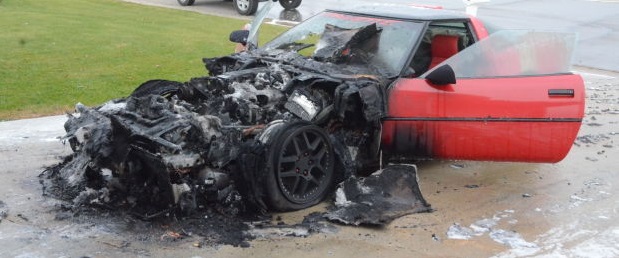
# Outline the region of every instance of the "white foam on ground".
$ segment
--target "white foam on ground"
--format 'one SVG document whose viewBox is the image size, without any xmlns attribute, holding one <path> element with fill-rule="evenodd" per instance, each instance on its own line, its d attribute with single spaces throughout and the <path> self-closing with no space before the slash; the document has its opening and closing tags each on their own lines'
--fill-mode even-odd
<svg viewBox="0 0 619 258">
<path fill-rule="evenodd" d="M 466 240 L 470 239 L 474 236 L 478 236 L 482 234 L 483 233 L 478 233 L 473 229 L 466 227 L 464 227 L 457 223 L 456 223 L 449 227 L 447 234 L 448 239 L 455 239 Z"/>
<path fill-rule="evenodd" d="M 53 116 L 37 118 L 0 122 L 0 144 L 4 145 L 5 144 L 17 143 L 27 141 L 41 141 L 46 142 L 55 141 L 59 141 L 59 138 L 65 135 L 64 124 L 67 120 L 67 115 L 60 115 L 58 116 Z"/>
<path fill-rule="evenodd" d="M 336 195 L 335 206 L 340 207 L 346 207 L 352 204 L 352 202 L 347 199 L 345 194 L 342 188 L 338 188 L 336 191 Z"/>
</svg>

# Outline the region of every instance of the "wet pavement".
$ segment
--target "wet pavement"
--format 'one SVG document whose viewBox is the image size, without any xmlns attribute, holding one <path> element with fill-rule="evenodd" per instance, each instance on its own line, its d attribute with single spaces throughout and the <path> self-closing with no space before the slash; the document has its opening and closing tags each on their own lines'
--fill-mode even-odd
<svg viewBox="0 0 619 258">
<path fill-rule="evenodd" d="M 210 239 L 172 223 L 149 223 L 128 216 L 120 218 L 102 210 L 95 216 L 77 216 L 64 212 L 55 200 L 43 197 L 37 177 L 44 167 L 59 162 L 61 157 L 71 152 L 69 146 L 61 143 L 58 138 L 64 134 L 62 126 L 65 118 L 61 116 L 0 123 L 0 201 L 0 247 L 0 257 L 75 257 L 79 256 L 102 257 L 122 256 L 181 257 L 237 257 L 251 255 L 257 257 L 355 257 L 381 256 L 392 257 L 517 257 L 524 256 L 561 257 L 619 257 L 619 197 L 619 189 L 615 180 L 619 175 L 617 166 L 619 131 L 619 74 L 583 70 L 587 91 L 586 116 L 578 138 L 566 159 L 556 164 L 438 161 L 416 163 L 421 190 L 435 212 L 414 214 L 397 219 L 383 228 L 352 227 L 330 224 L 312 234 L 304 234 L 308 229 L 292 227 L 254 231 L 257 239 L 232 245 L 212 245 Z M 326 210 L 327 202 L 307 210 L 273 215 L 271 224 L 292 225 L 302 222 L 307 214 Z"/>
</svg>

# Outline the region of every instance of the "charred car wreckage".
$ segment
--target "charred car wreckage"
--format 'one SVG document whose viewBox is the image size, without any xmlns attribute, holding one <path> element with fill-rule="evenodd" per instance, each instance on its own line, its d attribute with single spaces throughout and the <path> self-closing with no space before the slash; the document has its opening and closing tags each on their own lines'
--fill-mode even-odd
<svg viewBox="0 0 619 258">
<path fill-rule="evenodd" d="M 80 105 L 65 125 L 66 138 L 75 152 L 63 162 L 47 170 L 41 175 L 46 193 L 77 205 L 96 203 L 117 208 L 125 207 L 148 218 L 162 214 L 162 210 L 190 213 L 205 207 L 214 207 L 225 214 L 237 214 L 246 211 L 282 211 L 303 209 L 315 205 L 336 191 L 336 208 L 325 217 L 348 224 L 382 224 L 398 216 L 430 209 L 418 190 L 415 166 L 382 164 L 431 158 L 537 162 L 557 162 L 567 154 L 581 124 L 584 105 L 584 89 L 582 79 L 568 70 L 574 42 L 573 34 L 529 31 L 497 32 L 489 36 L 479 19 L 458 13 L 408 6 L 375 5 L 346 11 L 326 11 L 294 27 L 260 48 L 256 47 L 256 26 L 246 33 L 249 50 L 229 56 L 203 59 L 210 76 L 194 78 L 186 82 L 154 80 L 142 84 L 129 97 L 115 100 L 93 108 Z"/>
</svg>

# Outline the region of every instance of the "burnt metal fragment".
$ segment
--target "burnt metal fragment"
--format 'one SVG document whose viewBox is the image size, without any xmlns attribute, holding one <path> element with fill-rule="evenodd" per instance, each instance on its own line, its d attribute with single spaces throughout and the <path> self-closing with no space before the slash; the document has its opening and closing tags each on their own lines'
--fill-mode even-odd
<svg viewBox="0 0 619 258">
<path fill-rule="evenodd" d="M 358 178 L 352 177 L 341 183 L 336 192 L 336 198 L 335 207 L 324 216 L 329 220 L 345 224 L 354 225 L 385 225 L 395 219 L 408 214 L 431 211 L 431 207 L 425 200 L 421 194 L 418 184 L 416 167 L 412 165 L 390 165 L 378 171 L 367 177 L 363 178 Z"/>
<path fill-rule="evenodd" d="M 382 31 L 377 27 L 375 23 L 373 23 L 364 27 L 353 29 L 348 29 L 329 24 L 325 24 L 325 29 L 313 57 L 317 60 L 337 63 L 345 61 L 347 59 L 357 58 L 355 55 L 372 51 L 377 43 L 370 39 L 378 34 Z"/>
</svg>

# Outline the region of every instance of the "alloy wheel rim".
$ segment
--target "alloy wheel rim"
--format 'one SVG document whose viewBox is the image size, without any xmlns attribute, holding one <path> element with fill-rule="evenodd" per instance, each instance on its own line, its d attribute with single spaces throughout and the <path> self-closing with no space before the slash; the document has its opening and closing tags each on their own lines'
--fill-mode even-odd
<svg viewBox="0 0 619 258">
<path fill-rule="evenodd" d="M 320 195 L 327 187 L 330 175 L 331 157 L 330 147 L 325 138 L 315 130 L 302 130 L 287 138 L 284 142 L 283 149 L 278 156 L 277 177 L 278 184 L 283 194 L 289 201 L 300 204 L 310 202 Z"/>
</svg>

